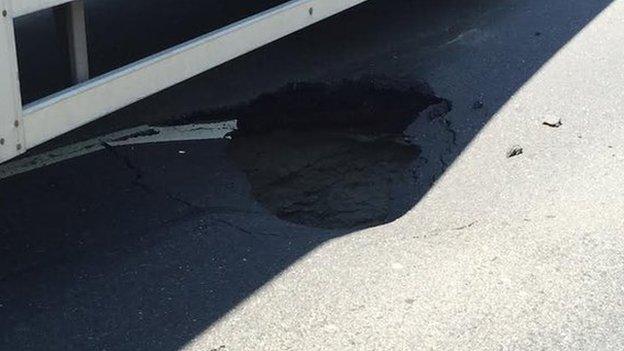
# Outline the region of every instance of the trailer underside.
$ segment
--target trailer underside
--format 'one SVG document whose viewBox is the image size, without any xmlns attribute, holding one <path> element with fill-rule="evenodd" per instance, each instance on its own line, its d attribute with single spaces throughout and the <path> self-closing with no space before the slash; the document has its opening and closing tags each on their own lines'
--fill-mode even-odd
<svg viewBox="0 0 624 351">
<path fill-rule="evenodd" d="M 313 24 L 362 3 L 367 0 L 293 0 L 135 62 L 97 77 L 89 77 L 86 27 L 84 17 L 84 0 L 0 0 L 0 94 L 3 98 L 0 107 L 0 162 L 13 158 L 29 149 L 160 91 Z M 18 17 L 54 7 L 57 15 L 65 18 L 72 78 L 75 84 L 69 88 L 23 106 L 20 92 L 17 56 L 13 20 Z"/>
</svg>

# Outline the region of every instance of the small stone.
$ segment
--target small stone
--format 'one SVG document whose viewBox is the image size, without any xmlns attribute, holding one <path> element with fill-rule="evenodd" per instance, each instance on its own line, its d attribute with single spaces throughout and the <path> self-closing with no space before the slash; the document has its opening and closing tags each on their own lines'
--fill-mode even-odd
<svg viewBox="0 0 624 351">
<path fill-rule="evenodd" d="M 515 145 L 507 152 L 507 157 L 510 158 L 523 154 L 523 149 L 521 146 Z"/>
<path fill-rule="evenodd" d="M 544 120 L 542 124 L 549 127 L 554 128 L 558 128 L 562 126 L 562 122 L 561 118 L 558 118 L 553 116 L 549 116 Z"/>
<path fill-rule="evenodd" d="M 484 102 L 480 99 L 478 100 L 477 100 L 473 103 L 472 108 L 474 110 L 479 110 L 483 108 L 484 106 Z"/>
</svg>

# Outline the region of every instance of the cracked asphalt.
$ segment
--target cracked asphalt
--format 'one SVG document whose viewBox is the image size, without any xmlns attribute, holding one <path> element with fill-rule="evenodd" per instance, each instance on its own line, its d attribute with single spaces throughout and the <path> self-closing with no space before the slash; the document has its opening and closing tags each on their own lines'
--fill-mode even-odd
<svg viewBox="0 0 624 351">
<path fill-rule="evenodd" d="M 118 146 L 0 180 L 0 350 L 362 350 L 621 350 L 624 346 L 624 189 L 621 176 L 624 172 L 624 70 L 624 0 L 392 1 L 373 1 L 132 106 L 41 148 L 46 149 L 135 125 L 155 123 L 248 100 L 292 82 L 337 80 L 374 74 L 428 83 L 436 94 L 452 102 L 452 110 L 441 119 L 416 118 L 405 133 L 422 150 L 409 172 L 417 180 L 410 191 L 393 195 L 410 209 L 390 224 L 367 228 L 327 230 L 281 221 L 253 198 L 250 181 L 229 154 L 227 139 Z M 118 49 L 134 45 L 125 26 L 109 30 L 118 47 L 96 40 L 94 52 L 116 51 L 110 62 L 122 62 L 139 51 Z M 36 74 L 48 74 L 56 63 L 53 57 L 45 64 L 23 61 L 34 93 L 53 76 L 35 82 Z M 28 38 L 49 20 L 43 15 L 20 24 L 18 36 Z M 92 3 L 93 33 L 103 33 L 102 7 Z M 506 153 L 517 144 L 524 152 L 510 159 Z M 184 35 L 198 28 L 189 23 L 179 22 Z M 558 129 L 542 124 L 561 119 Z M 201 18 L 189 2 L 187 12 Z"/>
</svg>

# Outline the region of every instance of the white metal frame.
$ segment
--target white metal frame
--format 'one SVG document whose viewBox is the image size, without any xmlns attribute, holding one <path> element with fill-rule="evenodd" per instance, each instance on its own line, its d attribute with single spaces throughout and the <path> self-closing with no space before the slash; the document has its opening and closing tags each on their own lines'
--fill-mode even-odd
<svg viewBox="0 0 624 351">
<path fill-rule="evenodd" d="M 18 69 L 13 21 L 10 16 L 12 9 L 8 0 L 0 0 L 2 7 L 0 10 L 0 161 L 14 157 L 25 151 L 26 147 L 23 121 L 20 89 L 19 84 Z"/>
<path fill-rule="evenodd" d="M 70 0 L 0 0 L 1 11 L 7 11 L 5 17 L 0 17 L 0 116 L 0 138 L 4 138 L 4 142 L 0 147 L 0 162 L 13 157 L 26 150 L 171 86 L 308 26 L 366 1 L 362 0 L 293 0 L 273 8 L 141 60 L 22 107 L 20 101 L 13 23 L 15 17 L 70 2 L 71 15 L 69 24 L 70 50 L 75 81 L 82 81 L 88 77 L 88 66 L 84 20 L 84 6 L 81 0 L 74 2 Z"/>
<path fill-rule="evenodd" d="M 85 5 L 84 0 L 74 0 L 72 2 L 56 7 L 55 14 L 57 21 L 61 21 L 64 23 L 60 23 L 65 31 L 66 41 L 68 51 L 70 72 L 73 83 L 80 83 L 89 79 L 89 64 L 87 38 L 85 10 Z"/>
</svg>

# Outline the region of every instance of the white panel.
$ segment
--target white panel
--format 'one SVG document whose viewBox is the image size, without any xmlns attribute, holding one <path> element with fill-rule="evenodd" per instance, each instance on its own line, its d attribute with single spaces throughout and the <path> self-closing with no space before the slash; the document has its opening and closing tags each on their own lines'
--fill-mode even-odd
<svg viewBox="0 0 624 351">
<path fill-rule="evenodd" d="M 294 0 L 285 4 L 155 55 L 95 79 L 26 106 L 24 112 L 26 127 L 26 137 L 29 147 L 37 145 L 173 85 L 178 83 L 289 34 L 367 0 Z"/>
<path fill-rule="evenodd" d="M 22 112 L 17 63 L 14 31 L 13 26 L 13 20 L 10 15 L 11 11 L 9 0 L 0 0 L 0 162 L 16 156 L 25 151 L 25 147 L 21 112 Z"/>
</svg>

